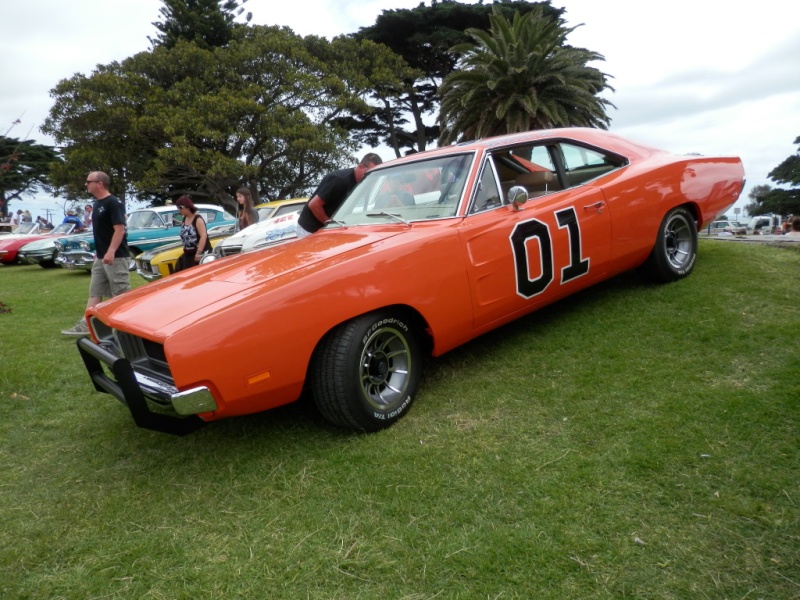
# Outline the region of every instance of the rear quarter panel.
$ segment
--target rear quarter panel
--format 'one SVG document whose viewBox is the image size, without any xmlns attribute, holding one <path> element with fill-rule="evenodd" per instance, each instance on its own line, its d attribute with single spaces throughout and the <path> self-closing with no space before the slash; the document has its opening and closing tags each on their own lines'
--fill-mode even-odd
<svg viewBox="0 0 800 600">
<path fill-rule="evenodd" d="M 655 244 L 660 223 L 669 211 L 678 206 L 686 206 L 694 213 L 699 228 L 721 214 L 735 202 L 742 189 L 744 174 L 741 162 L 738 158 L 679 157 L 664 153 L 632 164 L 593 183 L 602 186 L 612 217 L 612 273 L 619 273 L 638 266 L 644 262 Z"/>
</svg>

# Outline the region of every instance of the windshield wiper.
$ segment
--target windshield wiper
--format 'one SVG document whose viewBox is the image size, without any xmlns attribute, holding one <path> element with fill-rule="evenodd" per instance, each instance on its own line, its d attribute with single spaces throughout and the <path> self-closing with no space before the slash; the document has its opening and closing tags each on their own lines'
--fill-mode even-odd
<svg viewBox="0 0 800 600">
<path fill-rule="evenodd" d="M 376 213 L 367 213 L 366 216 L 371 218 L 384 217 L 388 217 L 396 220 L 408 226 L 410 225 L 409 221 L 404 219 L 397 214 L 385 212 L 384 211 Z"/>
<path fill-rule="evenodd" d="M 333 219 L 328 219 L 325 224 L 326 228 L 329 225 L 333 224 L 345 228 L 347 227 L 347 223 Z"/>
</svg>

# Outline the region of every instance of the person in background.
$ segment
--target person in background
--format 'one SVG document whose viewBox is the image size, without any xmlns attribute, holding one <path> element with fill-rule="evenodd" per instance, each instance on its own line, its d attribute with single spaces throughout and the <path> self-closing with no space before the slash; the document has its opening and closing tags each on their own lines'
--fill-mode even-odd
<svg viewBox="0 0 800 600">
<path fill-rule="evenodd" d="M 84 224 L 81 220 L 77 215 L 76 210 L 70 209 L 61 224 L 70 223 L 75 224 L 75 232 L 78 232 L 84 229 Z"/>
<path fill-rule="evenodd" d="M 92 217 L 93 207 L 90 203 L 84 206 L 84 224 L 85 228 L 90 229 L 92 228 Z"/>
<path fill-rule="evenodd" d="M 39 223 L 41 229 L 46 230 L 54 229 L 53 228 L 53 224 L 50 222 L 45 218 L 41 216 L 37 216 L 36 222 Z"/>
<path fill-rule="evenodd" d="M 198 265 L 203 253 L 211 249 L 208 238 L 206 224 L 193 202 L 188 196 L 182 196 L 175 203 L 183 217 L 183 223 L 181 228 L 180 235 L 183 245 L 183 253 L 176 263 L 175 272 L 183 270 Z"/>
<path fill-rule="evenodd" d="M 93 232 L 96 256 L 91 270 L 91 277 L 87 310 L 99 303 L 104 299 L 122 294 L 130 289 L 129 267 L 131 258 L 125 229 L 126 219 L 124 206 L 121 200 L 109 192 L 110 178 L 106 173 L 99 171 L 89 173 L 85 182 L 88 192 L 94 196 L 96 200 L 94 205 Z M 86 336 L 90 333 L 84 316 L 73 328 L 61 331 L 64 336 Z"/>
<path fill-rule="evenodd" d="M 24 222 L 32 223 L 33 219 L 31 214 L 29 210 L 24 210 L 21 217 L 21 221 Z"/>
<path fill-rule="evenodd" d="M 791 228 L 786 234 L 787 236 L 796 237 L 800 237 L 800 216 L 793 216 L 791 223 Z"/>
<path fill-rule="evenodd" d="M 258 211 L 254 208 L 253 203 L 252 195 L 249 189 L 242 187 L 236 191 L 236 199 L 238 204 L 237 209 L 237 230 L 241 230 L 259 221 Z"/>
<path fill-rule="evenodd" d="M 18 209 L 16 213 L 12 213 L 11 222 L 10 220 L 12 232 L 21 224 L 22 210 Z"/>
<path fill-rule="evenodd" d="M 371 169 L 383 163 L 381 158 L 376 153 L 367 153 L 356 167 L 336 171 L 325 176 L 306 205 L 302 209 L 298 218 L 297 233 L 297 238 L 303 238 L 321 229 L 365 175 Z"/>
</svg>

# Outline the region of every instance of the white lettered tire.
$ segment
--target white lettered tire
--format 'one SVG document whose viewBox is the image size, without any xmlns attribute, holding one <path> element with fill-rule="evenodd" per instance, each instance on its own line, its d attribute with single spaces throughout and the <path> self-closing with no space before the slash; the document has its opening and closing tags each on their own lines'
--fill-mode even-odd
<svg viewBox="0 0 800 600">
<path fill-rule="evenodd" d="M 657 283 L 668 283 L 687 277 L 692 271 L 696 262 L 698 242 L 695 218 L 689 210 L 683 207 L 676 207 L 667 213 L 661 223 L 653 250 L 645 263 L 639 268 L 639 272 L 646 278 Z"/>
<path fill-rule="evenodd" d="M 419 384 L 422 365 L 419 339 L 412 319 L 407 319 L 398 311 L 382 310 L 363 315 L 340 325 L 327 334 L 318 347 L 312 360 L 310 371 L 312 394 L 319 410 L 326 419 L 337 426 L 363 431 L 376 431 L 390 426 L 404 415 L 410 408 Z"/>
</svg>

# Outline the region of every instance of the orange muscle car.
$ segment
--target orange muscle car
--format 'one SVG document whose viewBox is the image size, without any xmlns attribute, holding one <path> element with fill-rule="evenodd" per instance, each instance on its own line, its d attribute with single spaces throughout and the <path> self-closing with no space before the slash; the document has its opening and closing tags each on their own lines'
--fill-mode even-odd
<svg viewBox="0 0 800 600">
<path fill-rule="evenodd" d="M 209 421 L 267 410 L 296 400 L 305 386 L 322 414 L 334 424 L 363 431 L 385 429 L 408 412 L 417 391 L 424 354 L 440 355 L 490 330 L 602 280 L 634 268 L 655 282 L 671 282 L 691 274 L 697 255 L 697 232 L 736 202 L 744 182 L 740 158 L 673 155 L 596 129 L 568 128 L 502 136 L 416 154 L 386 163 L 370 171 L 323 229 L 303 239 L 194 268 L 104 302 L 87 312 L 92 336 L 77 343 L 96 390 L 110 393 L 128 407 L 138 426 L 183 434 Z"/>
</svg>

